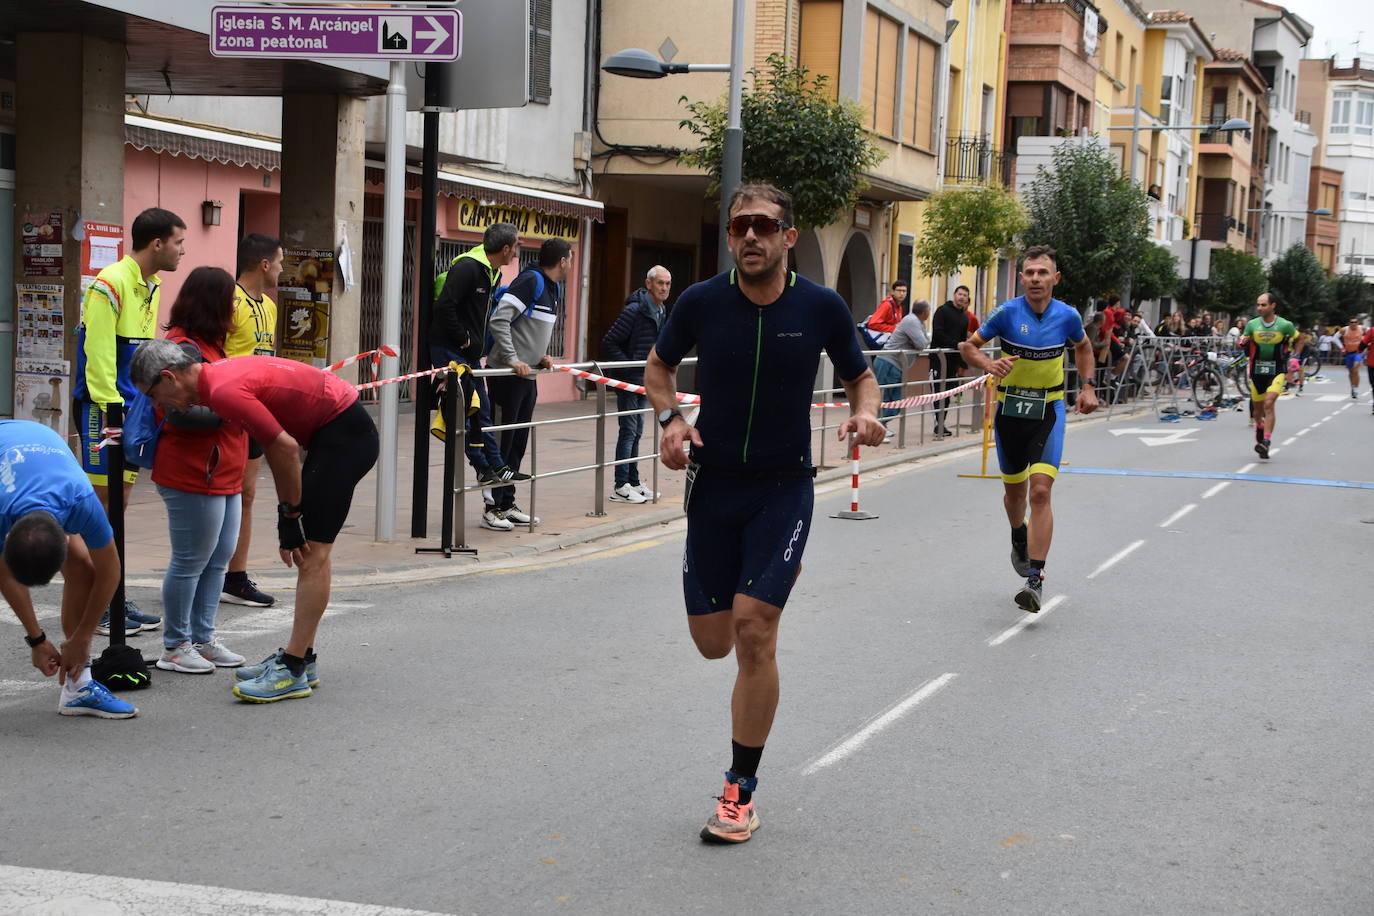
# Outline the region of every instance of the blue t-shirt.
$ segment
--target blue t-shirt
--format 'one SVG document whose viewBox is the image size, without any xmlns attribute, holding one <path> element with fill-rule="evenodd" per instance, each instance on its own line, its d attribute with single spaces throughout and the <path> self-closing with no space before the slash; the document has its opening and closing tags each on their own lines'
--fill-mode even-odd
<svg viewBox="0 0 1374 916">
<path fill-rule="evenodd" d="M 988 316 L 976 333 L 985 343 L 999 337 L 1000 356 L 1019 356 L 1009 373 L 999 383 L 1000 387 L 1025 387 L 1051 390 L 1048 400 L 1061 399 L 1065 375 L 1065 351 L 1067 343 L 1076 343 L 1084 338 L 1085 333 L 1081 317 L 1075 309 L 1061 300 L 1051 299 L 1043 313 L 1037 313 L 1022 296 L 1004 302 Z"/>
<path fill-rule="evenodd" d="M 698 355 L 697 382 L 703 404 L 696 424 L 704 444 L 693 448 L 693 458 L 704 466 L 747 470 L 810 469 L 811 418 L 810 409 L 821 349 L 828 353 L 841 380 L 852 381 L 869 369 L 857 342 L 851 310 L 836 292 L 790 273 L 782 295 L 773 303 L 758 307 L 739 290 L 734 270 L 693 285 L 682 293 L 661 331 L 654 349 L 663 361 L 675 367 L 695 346 Z"/>
<path fill-rule="evenodd" d="M 9 420 L 0 422 L 0 544 L 8 534 L 15 521 L 32 511 L 41 510 L 51 513 L 67 533 L 80 535 L 88 548 L 97 549 L 111 542 L 113 534 L 104 510 L 91 485 L 64 440 L 49 428 L 31 421 Z"/>
</svg>

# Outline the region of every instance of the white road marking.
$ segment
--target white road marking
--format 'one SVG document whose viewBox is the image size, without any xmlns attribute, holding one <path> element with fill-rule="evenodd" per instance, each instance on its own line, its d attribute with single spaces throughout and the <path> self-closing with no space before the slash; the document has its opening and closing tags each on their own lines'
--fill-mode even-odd
<svg viewBox="0 0 1374 916">
<path fill-rule="evenodd" d="M 1000 634 L 987 640 L 986 645 L 990 647 L 995 647 L 1005 642 L 1018 633 L 1030 624 L 1042 618 L 1064 602 L 1067 596 L 1061 594 L 1051 598 L 1043 604 L 1039 612 L 1035 614 L 1025 614 L 1020 621 L 1007 629 Z"/>
<path fill-rule="evenodd" d="M 1198 429 L 1189 427 L 1168 431 L 1162 431 L 1156 428 L 1136 428 L 1114 429 L 1108 430 L 1113 436 L 1130 435 L 1140 436 L 1140 441 L 1147 446 L 1153 447 L 1198 441 L 1197 439 L 1189 438 Z"/>
<path fill-rule="evenodd" d="M 1109 569 L 1140 547 L 1146 542 L 1142 539 L 1134 542 L 1105 561 L 1096 569 L 1091 573 L 1087 575 L 1086 579 L 1092 579 Z"/>
<path fill-rule="evenodd" d="M 1339 395 L 1321 395 L 1316 399 L 1320 402 L 1337 402 L 1343 400 L 1343 397 Z"/>
<path fill-rule="evenodd" d="M 1168 528 L 1197 507 L 1197 504 L 1190 503 L 1184 506 L 1158 525 L 1161 528 Z"/>
<path fill-rule="evenodd" d="M 1311 431 L 1311 427 L 1305 428 L 1299 431 L 1295 436 L 1302 436 L 1306 434 Z M 1290 444 L 1289 442 L 1285 442 L 1284 445 Z"/>
<path fill-rule="evenodd" d="M 920 686 L 916 691 L 875 718 L 853 735 L 838 744 L 802 769 L 802 775 L 810 775 L 855 753 L 875 735 L 898 720 L 922 702 L 937 693 L 957 677 L 957 673 L 946 673 Z"/>
<path fill-rule="evenodd" d="M 1206 499 L 1211 497 L 1230 485 L 1230 481 L 1223 481 L 1210 488 L 1202 494 L 1202 498 Z M 1275 450 L 1271 450 L 1271 455 Z"/>
<path fill-rule="evenodd" d="M 425 911 L 372 905 L 319 898 L 312 898 L 122 877 L 0 865 L 0 912 L 44 914 L 98 914 L 104 916 L 133 913 L 155 916 L 172 913 L 181 916 L 214 916 L 232 911 L 265 916 L 296 916 L 303 913 L 324 916 L 438 916 Z"/>
<path fill-rule="evenodd" d="M 1287 439 L 1283 441 L 1282 445 L 1290 445 L 1297 441 L 1297 437 L 1295 436 Z"/>
<path fill-rule="evenodd" d="M 1234 473 L 1241 474 L 1249 473 L 1248 472 L 1256 467 L 1256 463 L 1252 462 L 1245 465 Z"/>
<path fill-rule="evenodd" d="M 221 635 L 250 635 L 282 628 L 283 624 L 290 626 L 294 613 L 294 604 L 279 602 L 271 607 L 256 609 L 241 616 L 225 616 L 222 608 L 217 620 L 217 632 Z M 375 606 L 371 603 L 344 601 L 335 602 L 331 601 L 326 610 L 327 614 L 369 609 Z"/>
</svg>

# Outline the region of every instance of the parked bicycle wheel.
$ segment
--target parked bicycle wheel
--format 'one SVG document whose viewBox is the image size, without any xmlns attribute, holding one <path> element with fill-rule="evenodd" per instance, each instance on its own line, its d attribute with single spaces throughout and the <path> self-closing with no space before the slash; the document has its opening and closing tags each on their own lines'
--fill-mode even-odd
<svg viewBox="0 0 1374 916">
<path fill-rule="evenodd" d="M 1222 374 L 1215 366 L 1208 364 L 1197 367 L 1194 371 L 1192 385 L 1192 397 L 1199 410 L 1210 408 L 1219 407 L 1224 397 L 1224 382 Z"/>
<path fill-rule="evenodd" d="M 1227 370 L 1227 376 L 1235 388 L 1237 396 L 1243 399 L 1248 399 L 1250 394 L 1249 381 L 1247 373 L 1247 363 L 1243 361 L 1234 365 Z"/>
<path fill-rule="evenodd" d="M 1321 361 L 1318 355 L 1314 354 L 1309 354 L 1304 358 L 1302 366 L 1305 378 L 1313 378 L 1320 374 L 1321 366 Z"/>
</svg>

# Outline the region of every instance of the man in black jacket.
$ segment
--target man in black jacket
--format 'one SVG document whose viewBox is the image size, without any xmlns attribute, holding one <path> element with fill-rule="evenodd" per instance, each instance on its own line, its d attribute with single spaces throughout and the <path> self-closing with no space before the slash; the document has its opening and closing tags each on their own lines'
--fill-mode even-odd
<svg viewBox="0 0 1374 916">
<path fill-rule="evenodd" d="M 434 305 L 429 334 L 431 364 L 437 368 L 455 361 L 475 369 L 480 367 L 493 291 L 500 284 L 501 268 L 517 259 L 519 248 L 517 228 L 510 223 L 496 223 L 484 230 L 483 243 L 456 257 L 445 275 Z M 484 381 L 467 376 L 479 396 L 480 409 L 469 418 L 464 452 L 482 484 L 493 486 L 530 478 L 508 468 L 494 436 L 483 431 L 491 422 L 490 402 Z M 484 514 L 483 525 L 509 531 L 514 526 L 499 519 L 489 520 Z"/>
<path fill-rule="evenodd" d="M 608 360 L 645 360 L 656 342 L 666 314 L 665 304 L 671 289 L 672 276 L 664 267 L 656 265 L 648 270 L 644 287 L 631 292 L 620 315 L 602 339 L 603 353 Z M 619 428 L 615 457 L 617 461 L 638 457 L 638 446 L 644 423 L 643 413 L 624 415 L 625 411 L 643 410 L 648 407 L 647 394 L 616 390 Z M 612 500 L 643 504 L 657 495 L 640 482 L 637 463 L 616 464 Z M 623 369 L 615 372 L 617 378 L 635 385 L 643 385 L 643 369 Z"/>
<path fill-rule="evenodd" d="M 953 353 L 931 354 L 931 368 L 937 380 L 943 378 L 935 387 L 942 392 L 954 387 L 956 378 L 966 365 L 958 352 L 959 344 L 967 338 L 969 333 L 967 307 L 971 298 L 969 289 L 961 284 L 955 290 L 953 300 L 948 300 L 937 309 L 932 319 L 930 345 L 932 349 L 953 350 Z M 944 400 L 936 402 L 935 435 L 952 437 L 953 433 L 945 425 L 947 404 Z"/>
</svg>

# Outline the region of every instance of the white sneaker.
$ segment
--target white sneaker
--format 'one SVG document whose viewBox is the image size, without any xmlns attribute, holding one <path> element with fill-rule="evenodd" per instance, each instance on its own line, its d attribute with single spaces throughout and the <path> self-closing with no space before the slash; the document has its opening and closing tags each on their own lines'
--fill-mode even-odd
<svg viewBox="0 0 1374 916">
<path fill-rule="evenodd" d="M 516 525 L 528 526 L 532 522 L 537 525 L 540 521 L 539 517 L 531 515 L 517 505 L 513 505 L 503 512 L 505 519 Z"/>
<path fill-rule="evenodd" d="M 507 519 L 502 512 L 494 507 L 487 507 L 484 511 L 482 516 L 481 525 L 486 528 L 493 530 L 504 531 L 510 531 L 515 527 L 513 522 Z"/>
<path fill-rule="evenodd" d="M 237 667 L 242 666 L 245 660 L 244 656 L 235 653 L 225 647 L 218 637 L 214 635 L 209 642 L 194 644 L 194 648 L 204 660 L 211 662 L 215 667 Z"/>
<path fill-rule="evenodd" d="M 630 487 L 636 491 L 644 498 L 646 502 L 651 501 L 657 498 L 661 498 L 661 493 L 654 493 L 647 485 L 640 484 L 640 485 Z"/>
<path fill-rule="evenodd" d="M 888 439 L 892 438 L 896 436 L 896 431 L 890 427 L 885 428 L 884 438 Z"/>
<path fill-rule="evenodd" d="M 163 670 L 192 674 L 205 674 L 213 672 L 215 665 L 210 661 L 201 656 L 197 649 L 188 641 L 182 643 L 176 647 L 165 649 L 156 663 L 156 667 Z"/>
<path fill-rule="evenodd" d="M 642 504 L 647 501 L 646 497 L 637 489 L 633 488 L 630 484 L 626 483 L 615 488 L 609 498 L 612 501 L 617 501 L 626 502 L 634 504 Z"/>
</svg>

